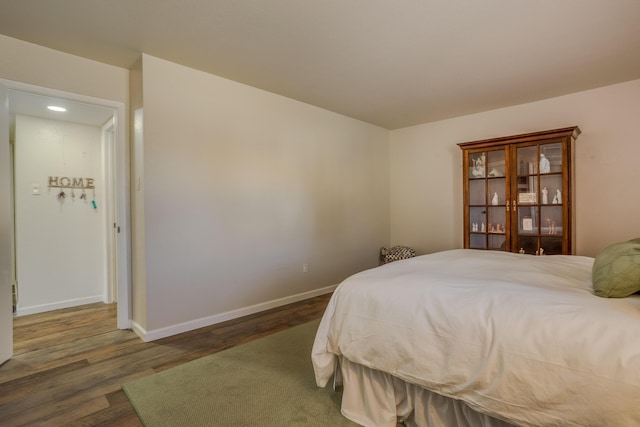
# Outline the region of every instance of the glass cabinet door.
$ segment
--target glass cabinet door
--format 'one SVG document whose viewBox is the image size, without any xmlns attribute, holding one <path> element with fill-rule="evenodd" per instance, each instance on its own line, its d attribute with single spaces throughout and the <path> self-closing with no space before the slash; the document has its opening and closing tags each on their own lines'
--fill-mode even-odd
<svg viewBox="0 0 640 427">
<path fill-rule="evenodd" d="M 513 227 L 515 231 L 515 249 L 521 252 L 531 254 L 563 254 L 563 216 L 565 206 L 562 195 L 565 190 L 563 186 L 563 167 L 564 159 L 562 143 L 551 140 L 547 143 L 515 147 L 515 163 L 518 169 L 512 206 L 516 207 L 513 216 L 518 225 Z"/>
<path fill-rule="evenodd" d="M 508 197 L 508 191 L 506 171 L 506 150 L 504 148 L 497 150 L 488 150 L 469 153 L 467 164 L 467 189 L 468 193 L 467 232 L 468 247 L 474 249 L 509 250 L 506 240 L 507 229 L 509 219 L 506 212 Z"/>
</svg>

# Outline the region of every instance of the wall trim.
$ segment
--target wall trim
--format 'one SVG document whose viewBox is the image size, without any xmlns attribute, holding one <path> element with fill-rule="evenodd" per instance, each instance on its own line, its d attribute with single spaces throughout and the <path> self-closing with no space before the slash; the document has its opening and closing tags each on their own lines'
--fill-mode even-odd
<svg viewBox="0 0 640 427">
<path fill-rule="evenodd" d="M 100 296 L 95 296 L 75 299 L 67 300 L 49 304 L 38 305 L 22 308 L 18 306 L 16 309 L 16 316 L 20 316 L 40 313 L 55 310 L 73 307 L 87 304 L 91 304 L 101 302 L 105 303 L 103 296 L 99 295 Z"/>
<path fill-rule="evenodd" d="M 132 329 L 143 341 L 148 342 L 212 325 L 278 307 L 333 292 L 338 285 L 330 286 L 270 301 L 205 317 L 174 325 L 152 330 L 147 330 L 134 321 L 131 322 Z"/>
</svg>

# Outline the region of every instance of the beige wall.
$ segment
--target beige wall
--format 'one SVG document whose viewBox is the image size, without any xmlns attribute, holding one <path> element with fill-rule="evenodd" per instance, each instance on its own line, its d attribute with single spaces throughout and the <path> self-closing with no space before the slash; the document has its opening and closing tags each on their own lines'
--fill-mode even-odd
<svg viewBox="0 0 640 427">
<path fill-rule="evenodd" d="M 121 102 L 128 106 L 129 91 L 128 86 L 128 70 L 83 58 L 15 39 L 0 35 L 0 78 L 42 87 L 93 97 Z"/>
<path fill-rule="evenodd" d="M 136 175 L 132 178 L 131 199 L 131 218 L 132 230 L 131 234 L 132 248 L 132 287 L 131 291 L 132 299 L 132 319 L 134 323 L 146 330 L 147 326 L 146 268 L 146 253 L 144 221 L 144 200 L 142 188 L 142 181 L 144 177 L 143 102 L 142 58 L 130 69 L 130 98 L 131 144 L 131 169 Z"/>
<path fill-rule="evenodd" d="M 378 248 L 389 241 L 389 131 L 305 104 L 147 56 L 130 71 L 6 37 L 0 35 L 0 78 L 78 95 L 122 102 L 128 107 L 131 94 L 131 125 L 146 114 L 144 127 L 132 128 L 132 299 L 134 324 L 148 332 L 164 328 L 156 336 L 166 335 L 287 302 L 298 297 L 324 292 L 353 272 L 376 265 Z M 308 264 L 308 273 L 302 273 L 302 264 Z"/>
<path fill-rule="evenodd" d="M 144 125 L 143 170 L 133 170 L 133 182 L 141 181 L 141 190 L 135 192 L 143 195 L 146 256 L 147 335 L 154 337 L 220 319 L 229 312 L 311 293 L 336 284 L 350 274 L 377 265 L 378 248 L 389 241 L 389 143 L 387 130 L 280 96 L 143 54 L 142 66 Z M 303 274 L 303 264 L 308 264 L 308 272 Z"/>
<path fill-rule="evenodd" d="M 416 247 L 420 254 L 462 246 L 462 155 L 456 143 L 467 141 L 577 125 L 583 130 L 576 143 L 576 251 L 578 255 L 595 256 L 600 249 L 616 241 L 640 237 L 640 223 L 637 219 L 640 211 L 640 198 L 636 184 L 640 179 L 640 145 L 635 128 L 640 116 L 640 79 L 624 83 L 527 104 L 391 131 L 391 241 L 395 244 L 406 244 Z"/>
</svg>

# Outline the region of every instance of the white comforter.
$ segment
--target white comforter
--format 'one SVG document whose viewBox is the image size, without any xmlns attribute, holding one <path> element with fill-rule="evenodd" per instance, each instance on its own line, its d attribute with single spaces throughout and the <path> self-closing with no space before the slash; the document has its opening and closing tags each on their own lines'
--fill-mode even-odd
<svg viewBox="0 0 640 427">
<path fill-rule="evenodd" d="M 392 263 L 356 274 L 343 282 L 336 290 L 321 321 L 312 352 L 317 385 L 324 387 L 333 373 L 337 354 L 353 362 L 385 372 L 445 396 L 462 400 L 478 411 L 524 426 L 640 426 L 640 297 L 634 296 L 623 299 L 604 299 L 593 295 L 591 276 L 593 258 L 574 256 L 548 256 L 538 257 L 501 252 L 465 250 L 451 250 Z"/>
</svg>

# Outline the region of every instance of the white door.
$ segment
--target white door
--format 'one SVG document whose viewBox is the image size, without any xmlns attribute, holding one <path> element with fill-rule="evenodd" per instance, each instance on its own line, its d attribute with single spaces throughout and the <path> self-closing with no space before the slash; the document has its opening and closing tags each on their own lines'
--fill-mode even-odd
<svg viewBox="0 0 640 427">
<path fill-rule="evenodd" d="M 11 187 L 11 165 L 9 139 L 9 117 L 7 88 L 0 83 L 0 363 L 3 363 L 13 355 L 13 307 L 11 283 L 13 275 L 12 244 L 13 225 L 12 216 Z"/>
</svg>

